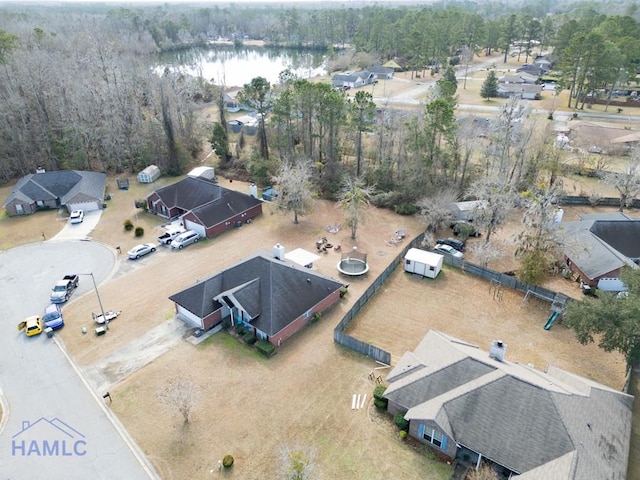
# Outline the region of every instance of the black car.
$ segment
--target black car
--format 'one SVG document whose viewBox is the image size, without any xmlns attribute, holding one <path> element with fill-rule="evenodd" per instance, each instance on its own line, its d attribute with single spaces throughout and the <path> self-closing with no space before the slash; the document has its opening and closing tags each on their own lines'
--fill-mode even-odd
<svg viewBox="0 0 640 480">
<path fill-rule="evenodd" d="M 461 252 L 464 252 L 465 242 L 452 238 L 449 238 L 445 239 L 438 239 L 436 243 L 448 245 Z"/>
</svg>

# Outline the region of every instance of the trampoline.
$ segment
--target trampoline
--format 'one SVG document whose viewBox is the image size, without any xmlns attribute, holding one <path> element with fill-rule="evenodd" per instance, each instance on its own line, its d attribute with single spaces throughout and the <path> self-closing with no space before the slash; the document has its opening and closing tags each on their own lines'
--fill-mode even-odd
<svg viewBox="0 0 640 480">
<path fill-rule="evenodd" d="M 337 268 L 340 273 L 350 276 L 358 276 L 366 274 L 369 270 L 369 266 L 367 262 L 367 254 L 358 252 L 355 249 L 351 252 L 343 253 L 340 261 L 337 265 Z"/>
</svg>

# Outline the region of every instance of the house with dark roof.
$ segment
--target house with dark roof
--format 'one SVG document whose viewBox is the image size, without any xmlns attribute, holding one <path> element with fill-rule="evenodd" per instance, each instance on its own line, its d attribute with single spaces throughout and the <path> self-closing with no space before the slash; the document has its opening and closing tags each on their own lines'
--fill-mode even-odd
<svg viewBox="0 0 640 480">
<path fill-rule="evenodd" d="M 350 72 L 341 74 L 337 74 L 332 77 L 332 86 L 335 88 L 342 88 L 346 87 L 353 88 L 358 88 L 373 83 L 376 78 L 375 74 L 367 70 L 363 70 L 358 72 Z"/>
<path fill-rule="evenodd" d="M 504 478 L 541 480 L 625 479 L 629 453 L 633 397 L 588 379 L 551 366 L 544 372 L 506 359 L 506 345 L 501 342 L 493 342 L 489 352 L 443 333 L 430 331 L 413 352 L 405 353 L 387 377 L 389 385 L 384 394 L 391 414 L 402 413 L 409 422 L 409 435 L 421 442 L 430 445 L 439 456 L 460 462 L 474 469 L 487 462 Z"/>
<path fill-rule="evenodd" d="M 581 221 L 569 222 L 562 222 L 556 225 L 557 232 L 562 242 L 562 250 L 568 268 L 586 285 L 609 291 L 621 291 L 626 288 L 619 279 L 620 273 L 623 267 L 638 268 L 637 264 L 640 260 L 640 242 L 636 239 L 640 238 L 640 220 L 635 220 L 620 212 L 605 214 L 583 215 Z"/>
<path fill-rule="evenodd" d="M 146 200 L 149 211 L 169 219 L 181 219 L 187 229 L 196 231 L 203 237 L 210 238 L 249 221 L 262 213 L 262 202 L 249 195 L 222 187 L 214 180 L 201 177 L 188 177 L 176 183 L 159 189 L 148 196 Z"/>
<path fill-rule="evenodd" d="M 375 74 L 376 78 L 381 79 L 392 79 L 395 71 L 393 67 L 387 67 L 380 65 L 375 65 L 368 68 L 371 73 Z"/>
<path fill-rule="evenodd" d="M 24 176 L 17 182 L 12 191 L 3 205 L 9 216 L 24 215 L 31 214 L 39 210 L 65 208 L 70 212 L 74 210 L 92 211 L 101 209 L 105 198 L 106 182 L 106 175 L 103 173 L 72 170 L 63 170 L 46 172 L 42 171 Z"/>
<path fill-rule="evenodd" d="M 274 255 L 262 251 L 173 295 L 169 299 L 174 302 L 177 315 L 190 325 L 207 330 L 220 324 L 226 319 L 233 325 L 241 324 L 253 332 L 257 338 L 266 340 L 277 346 L 298 331 L 312 319 L 316 313 L 324 312 L 339 300 L 342 283 L 288 260 L 274 248 Z"/>
<path fill-rule="evenodd" d="M 524 84 L 498 83 L 498 97 L 507 98 L 518 94 L 522 99 L 531 100 L 539 100 L 541 97 L 541 93 L 544 87 L 540 85 Z"/>
</svg>

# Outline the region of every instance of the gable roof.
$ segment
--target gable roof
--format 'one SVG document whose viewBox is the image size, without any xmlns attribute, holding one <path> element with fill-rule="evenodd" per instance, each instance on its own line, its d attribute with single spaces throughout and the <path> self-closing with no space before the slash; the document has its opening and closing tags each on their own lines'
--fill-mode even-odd
<svg viewBox="0 0 640 480">
<path fill-rule="evenodd" d="M 390 66 L 374 65 L 369 68 L 370 73 L 371 72 L 377 74 L 385 74 L 394 73 L 394 68 Z"/>
<path fill-rule="evenodd" d="M 279 260 L 265 251 L 261 251 L 248 258 L 168 298 L 201 318 L 220 308 L 221 303 L 213 299 L 225 296 L 238 304 L 252 319 L 251 324 L 269 336 L 273 336 L 299 317 L 342 286 L 340 282 L 293 263 Z"/>
<path fill-rule="evenodd" d="M 587 379 L 553 367 L 543 373 L 518 363 L 494 360 L 477 347 L 439 332 L 430 331 L 414 352 L 408 352 L 387 378 L 391 383 L 384 396 L 395 402 L 406 390 L 409 403 L 416 403 L 404 414 L 407 420 L 434 420 L 443 431 L 458 443 L 520 474 L 523 479 L 563 480 L 589 478 L 625 478 L 629 449 L 631 412 L 633 397 Z M 421 391 L 425 400 L 419 401 Z"/>
<path fill-rule="evenodd" d="M 191 211 L 205 227 L 210 227 L 246 211 L 263 202 L 251 196 L 234 190 L 230 190 L 220 186 L 215 180 L 202 177 L 187 177 L 178 182 L 159 189 L 154 192 L 168 208 L 176 207 L 186 211 Z"/>
<path fill-rule="evenodd" d="M 636 240 L 640 234 L 640 220 L 622 219 L 616 220 L 587 220 L 572 222 L 562 222 L 555 227 L 563 239 L 563 253 L 591 280 L 625 266 L 638 267 L 631 259 L 640 257 L 640 246 Z"/>
<path fill-rule="evenodd" d="M 47 201 L 59 199 L 61 205 L 65 205 L 71 198 L 77 201 L 103 199 L 106 183 L 106 173 L 71 170 L 60 170 L 26 175 L 19 180 L 5 202 L 4 206 L 16 199 L 23 202 L 32 203 L 39 201 Z"/>
</svg>

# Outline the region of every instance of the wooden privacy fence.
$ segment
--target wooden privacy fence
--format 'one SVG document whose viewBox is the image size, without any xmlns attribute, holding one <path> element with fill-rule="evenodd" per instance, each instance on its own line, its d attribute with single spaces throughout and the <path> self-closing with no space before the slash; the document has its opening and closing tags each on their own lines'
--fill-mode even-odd
<svg viewBox="0 0 640 480">
<path fill-rule="evenodd" d="M 404 257 L 410 248 L 417 248 L 421 246 L 425 234 L 421 234 L 406 245 L 403 249 L 365 291 L 338 323 L 334 329 L 334 342 L 387 365 L 391 365 L 391 354 L 385 350 L 346 334 L 345 330 L 349 324 L 395 270 L 400 263 L 404 261 Z M 519 281 L 515 277 L 453 257 L 449 255 L 444 255 L 444 262 L 449 265 L 460 269 L 468 273 L 521 292 L 527 295 L 531 293 L 537 297 L 547 301 L 551 304 L 560 298 L 563 303 L 570 300 L 564 295 L 543 287 Z"/>
<path fill-rule="evenodd" d="M 605 206 L 618 208 L 620 205 L 620 197 L 606 197 L 594 198 L 586 196 L 564 196 L 559 198 L 558 203 L 559 206 L 565 205 L 569 206 L 576 205 Z M 640 208 L 640 199 L 634 199 L 628 199 L 626 206 L 630 208 Z"/>
</svg>

